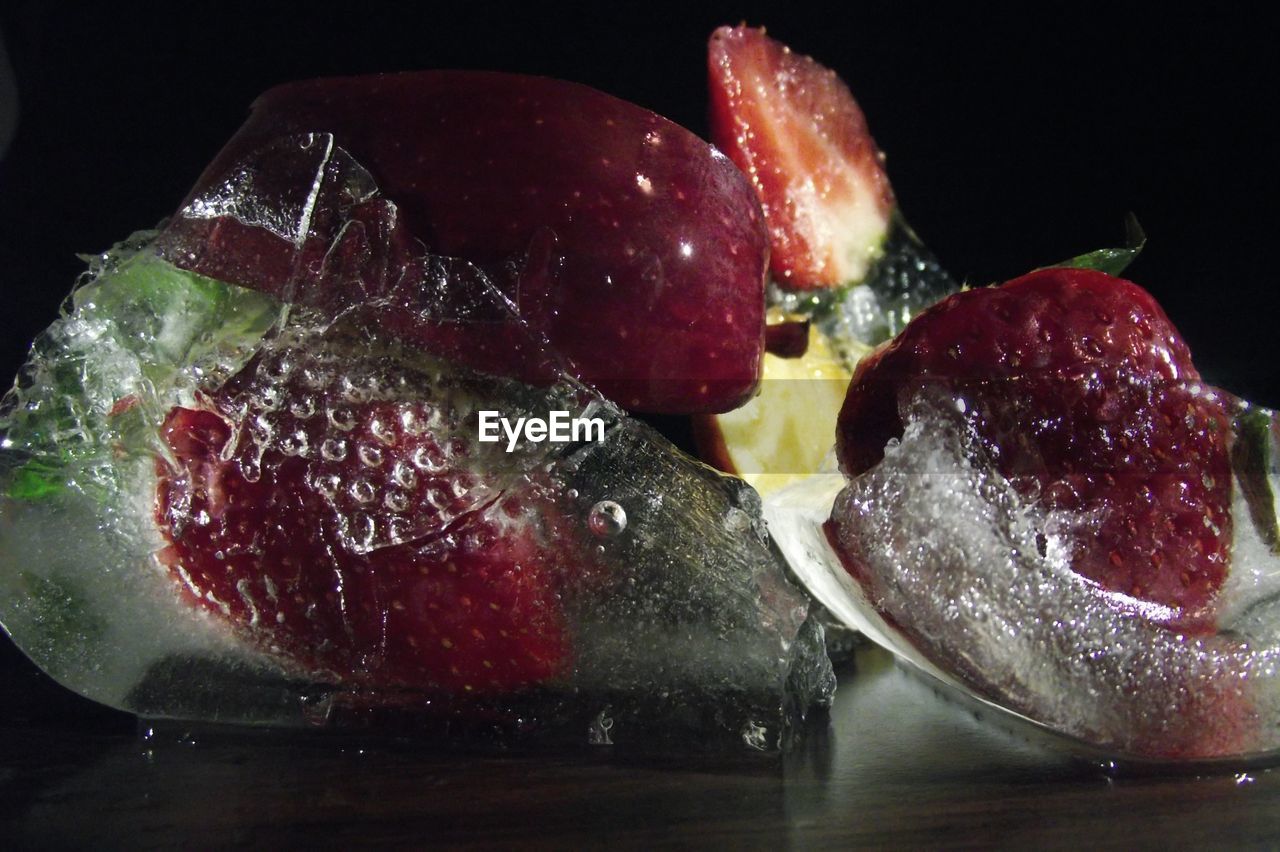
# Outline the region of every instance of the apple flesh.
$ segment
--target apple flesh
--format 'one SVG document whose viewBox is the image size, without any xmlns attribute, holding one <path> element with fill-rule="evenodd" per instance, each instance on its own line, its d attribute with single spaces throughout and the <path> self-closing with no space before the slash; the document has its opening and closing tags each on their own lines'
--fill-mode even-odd
<svg viewBox="0 0 1280 852">
<path fill-rule="evenodd" d="M 511 297 L 534 336 L 545 340 L 566 369 L 628 409 L 661 414 L 731 410 L 750 398 L 759 383 L 764 347 L 764 279 L 769 249 L 761 209 L 749 182 L 727 158 L 692 133 L 647 110 L 581 85 L 544 78 L 484 72 L 435 71 L 308 81 L 273 88 L 257 100 L 248 119 L 201 177 L 187 202 L 222 186 L 238 164 L 282 139 L 323 133 L 369 172 L 395 215 L 355 209 L 351 217 L 372 216 L 364 232 L 381 234 L 351 253 L 348 263 L 399 264 L 418 250 L 464 259 L 484 270 Z M 299 287 L 294 244 L 223 216 L 177 222 L 204 243 L 177 261 L 205 275 L 343 310 L 369 299 L 367 288 L 341 283 L 352 276 Z M 528 377 L 530 354 L 514 335 L 480 322 L 469 328 L 419 327 L 411 317 L 386 317 L 391 332 L 429 344 L 448 334 L 451 350 L 481 349 L 480 366 L 507 375 Z"/>
</svg>

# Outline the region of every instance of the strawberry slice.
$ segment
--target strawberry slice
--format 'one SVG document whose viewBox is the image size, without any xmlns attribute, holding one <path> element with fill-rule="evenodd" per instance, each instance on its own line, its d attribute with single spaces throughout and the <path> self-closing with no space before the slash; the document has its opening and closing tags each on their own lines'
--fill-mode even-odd
<svg viewBox="0 0 1280 852">
<path fill-rule="evenodd" d="M 762 203 L 772 246 L 771 269 L 780 286 L 799 290 L 831 287 L 862 280 L 881 247 L 895 202 L 880 153 L 867 128 L 866 120 L 848 88 L 833 71 L 766 36 L 764 29 L 720 27 L 710 38 L 708 61 L 709 67 L 712 139 L 749 177 Z"/>
<path fill-rule="evenodd" d="M 879 463 L 887 442 L 903 433 L 898 405 L 925 384 L 938 382 L 965 399 L 965 416 L 983 443 L 980 452 L 1023 494 L 1045 507 L 1095 519 L 1094 535 L 1079 537 L 1069 558 L 1072 569 L 1107 589 L 1156 606 L 1144 608 L 1151 620 L 1184 632 L 1213 632 L 1215 596 L 1227 576 L 1232 531 L 1228 412 L 1221 396 L 1202 386 L 1185 343 L 1153 298 L 1135 284 L 1089 270 L 1047 269 L 1000 286 L 957 293 L 920 315 L 892 342 L 860 363 L 840 414 L 836 444 L 843 471 L 853 476 Z"/>
<path fill-rule="evenodd" d="M 390 401 L 369 390 L 377 374 L 344 369 L 342 361 L 287 349 L 261 358 L 194 408 L 174 408 L 161 429 L 171 459 L 159 461 L 157 517 L 167 544 L 159 559 L 189 601 L 226 622 L 247 642 L 307 674 L 357 686 L 434 688 L 447 693 L 502 693 L 555 678 L 570 662 L 556 570 L 561 561 L 548 551 L 550 510 L 493 488 L 492 476 L 473 472 L 472 448 L 432 427 L 451 415 L 450 407 L 419 398 L 416 402 Z M 278 385 L 261 381 L 285 375 Z"/>
</svg>

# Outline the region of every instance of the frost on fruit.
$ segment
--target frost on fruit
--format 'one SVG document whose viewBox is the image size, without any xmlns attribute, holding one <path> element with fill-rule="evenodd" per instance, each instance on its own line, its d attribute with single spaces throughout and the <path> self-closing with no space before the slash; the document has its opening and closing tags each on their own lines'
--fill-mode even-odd
<svg viewBox="0 0 1280 852">
<path fill-rule="evenodd" d="M 1072 738 L 1113 753 L 1160 758 L 1236 758 L 1280 750 L 1280 620 L 1275 601 L 1280 582 L 1280 559 L 1266 541 L 1266 527 L 1275 528 L 1275 415 L 1239 402 L 1236 423 L 1261 422 L 1261 444 L 1251 456 L 1261 469 L 1237 469 L 1233 481 L 1232 571 L 1216 602 L 1217 632 L 1203 636 L 1183 635 L 1152 622 L 1143 602 L 1105 590 L 1069 569 L 1073 540 L 1090 535 L 1097 518 L 1047 510 L 1035 500 L 1023 497 L 983 459 L 979 439 L 964 422 L 964 395 L 940 384 L 920 389 L 900 402 L 905 433 L 886 447 L 883 462 L 843 483 L 825 531 L 826 512 L 810 508 L 794 494 L 770 508 L 770 524 L 784 552 L 822 603 L 907 661 L 959 689 Z M 845 565 L 828 544 L 827 534 L 848 558 Z M 828 508 L 839 483 L 825 493 Z"/>
<path fill-rule="evenodd" d="M 427 254 L 399 236 L 396 206 L 331 138 L 320 134 L 275 143 L 238 166 L 156 233 L 139 233 L 93 261 L 56 322 L 39 338 L 0 414 L 0 621 L 26 654 L 63 684 L 97 701 L 147 716 L 286 725 L 394 720 L 424 728 L 571 733 L 571 738 L 634 744 L 657 738 L 709 737 L 777 749 L 809 708 L 829 700 L 834 682 L 807 596 L 790 582 L 764 531 L 754 491 L 681 455 L 658 434 L 558 370 L 555 360 L 521 322 L 511 299 L 469 263 Z M 560 410 L 605 421 L 603 441 L 479 443 L 476 417 L 483 408 L 516 417 Z M 185 271 L 199 254 L 205 272 L 248 255 L 220 248 L 246 239 L 292 246 L 284 266 L 222 270 L 251 289 Z M 530 375 L 506 379 L 486 372 L 485 336 L 478 327 L 524 345 Z"/>
</svg>

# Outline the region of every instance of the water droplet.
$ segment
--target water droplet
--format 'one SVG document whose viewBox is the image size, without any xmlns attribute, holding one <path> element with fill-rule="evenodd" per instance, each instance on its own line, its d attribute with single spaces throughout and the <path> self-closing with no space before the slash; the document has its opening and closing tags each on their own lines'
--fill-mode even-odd
<svg viewBox="0 0 1280 852">
<path fill-rule="evenodd" d="M 588 742 L 592 745 L 612 745 L 611 731 L 614 725 L 614 721 L 608 714 L 608 710 L 604 709 L 598 714 L 589 725 L 588 732 Z"/>
<path fill-rule="evenodd" d="M 624 508 L 617 502 L 610 500 L 604 500 L 595 504 L 591 509 L 588 516 L 588 526 L 592 534 L 600 538 L 609 538 L 618 535 L 627 527 L 627 517 Z"/>
<path fill-rule="evenodd" d="M 768 746 L 767 735 L 768 731 L 766 727 L 757 723 L 752 720 L 747 720 L 744 724 L 741 730 L 741 736 L 744 743 L 750 748 L 761 751 L 767 750 Z"/>
</svg>

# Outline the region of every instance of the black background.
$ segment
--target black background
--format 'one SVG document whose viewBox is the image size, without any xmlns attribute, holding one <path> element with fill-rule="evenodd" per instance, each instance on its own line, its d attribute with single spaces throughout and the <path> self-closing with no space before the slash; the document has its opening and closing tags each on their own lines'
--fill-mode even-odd
<svg viewBox="0 0 1280 852">
<path fill-rule="evenodd" d="M 882 148 L 902 209 L 949 269 L 974 283 L 1010 278 L 1033 267 L 1122 241 L 1124 215 L 1134 211 L 1149 234 L 1148 249 L 1128 274 L 1155 294 L 1190 342 L 1202 373 L 1258 402 L 1280 407 L 1280 366 L 1273 348 L 1280 295 L 1274 270 L 1280 186 L 1273 115 L 1280 104 L 1280 26 L 1244 10 L 1194 15 L 1155 8 L 1036 4 L 1007 8 L 958 4 L 851 2 L 832 7 L 791 3 L 496 4 L 467 2 L 383 5 L 365 0 L 297 5 L 187 3 L 63 5 L 2 0 L 0 25 L 20 92 L 18 135 L 0 165 L 0 386 L 15 372 L 32 337 L 48 324 L 81 267 L 77 252 L 94 252 L 170 213 L 204 166 L 242 121 L 252 97 L 275 82 L 312 76 L 441 67 L 489 68 L 550 75 L 586 83 L 655 110 L 705 136 L 705 39 L 716 25 L 746 20 L 836 69 L 857 95 Z M 6 721 L 127 728 L 132 722 L 57 691 L 4 643 L 0 655 Z"/>
<path fill-rule="evenodd" d="M 716 25 L 746 20 L 837 69 L 854 90 L 884 151 L 901 207 L 951 271 L 975 283 L 1012 277 L 1027 269 L 1122 240 L 1125 212 L 1134 211 L 1149 235 L 1148 249 L 1129 275 L 1152 291 L 1187 337 L 1202 371 L 1211 379 L 1264 403 L 1280 406 L 1280 371 L 1271 346 L 1278 296 L 1273 271 L 1280 191 L 1273 123 L 1280 73 L 1277 24 L 1241 10 L 1208 15 L 1075 4 L 1005 9 L 913 3 L 847 3 L 834 8 L 783 3 L 645 4 L 432 4 L 164 4 L 73 9 L 18 2 L 0 13 L 21 96 L 17 138 L 0 167 L 0 296 L 4 321 L 0 373 L 13 374 L 30 338 L 48 323 L 80 267 L 76 252 L 94 252 L 166 215 L 242 119 L 254 94 L 279 81 L 310 76 L 438 67 L 496 68 L 575 79 L 647 106 L 705 135 L 704 39 Z"/>
</svg>

